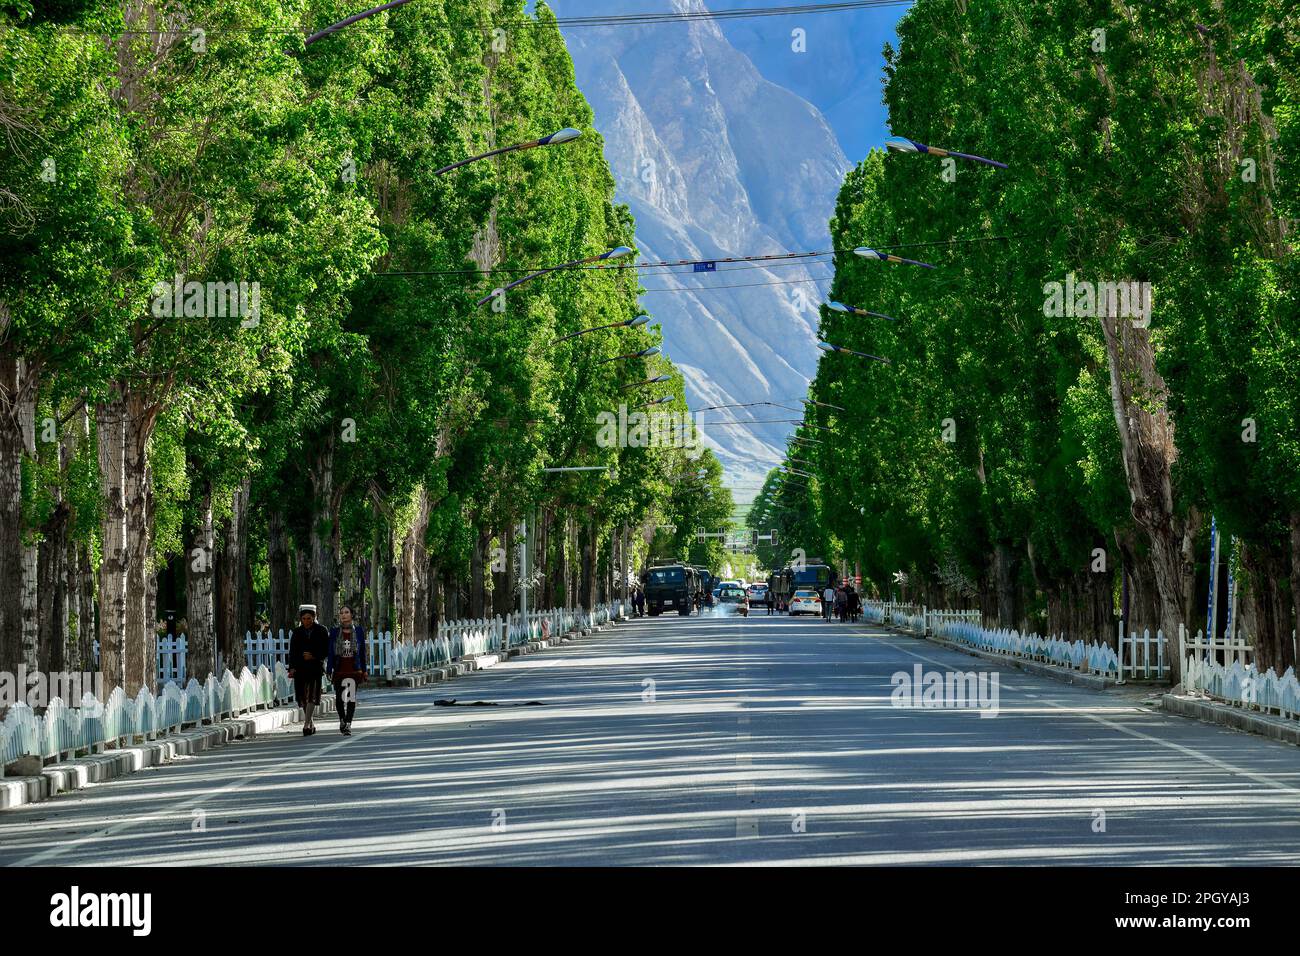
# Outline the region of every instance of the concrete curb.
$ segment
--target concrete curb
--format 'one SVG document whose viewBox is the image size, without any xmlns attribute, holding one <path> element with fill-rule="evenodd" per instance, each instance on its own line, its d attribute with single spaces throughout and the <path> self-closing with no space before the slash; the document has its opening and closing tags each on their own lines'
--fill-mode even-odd
<svg viewBox="0 0 1300 956">
<path fill-rule="evenodd" d="M 1300 722 L 1236 707 L 1216 701 L 1170 693 L 1164 693 L 1159 698 L 1159 709 L 1171 714 L 1191 718 L 1295 745 L 1300 745 Z"/>
<path fill-rule="evenodd" d="M 1092 674 L 1086 674 L 1040 662 L 991 653 L 933 636 L 923 636 L 889 625 L 878 625 L 893 632 L 916 638 L 995 663 L 1000 663 L 1027 673 L 1094 690 L 1104 690 L 1119 686 L 1116 679 Z"/>
<path fill-rule="evenodd" d="M 247 739 L 302 720 L 301 707 L 293 705 L 248 713 L 139 744 L 134 744 L 43 767 L 37 775 L 0 777 L 0 810 L 47 800 L 56 795 L 85 788 L 88 784 L 105 782 L 150 767 L 167 763 L 179 755 L 190 755 L 215 748 L 239 739 Z M 326 714 L 334 712 L 334 699 L 323 694 L 318 713 Z"/>
</svg>

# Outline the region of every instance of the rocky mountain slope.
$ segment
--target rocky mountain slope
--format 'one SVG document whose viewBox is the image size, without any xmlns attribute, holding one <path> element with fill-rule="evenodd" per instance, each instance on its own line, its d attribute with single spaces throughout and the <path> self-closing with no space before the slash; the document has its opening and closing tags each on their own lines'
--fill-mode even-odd
<svg viewBox="0 0 1300 956">
<path fill-rule="evenodd" d="M 593 107 L 620 195 L 635 215 L 641 257 L 646 260 L 716 258 L 828 249 L 827 224 L 842 177 L 849 165 L 827 120 L 807 101 L 764 78 L 748 57 L 736 49 L 714 21 L 567 29 L 566 36 L 580 86 Z M 815 368 L 817 311 L 832 273 L 824 262 L 718 265 L 716 273 L 643 269 L 644 305 L 664 330 L 665 350 L 685 375 L 691 408 L 763 400 L 797 405 Z M 762 406 L 709 412 L 701 416 L 708 444 L 719 454 L 738 490 L 779 460 L 790 425 L 707 425 L 723 421 L 798 418 L 798 412 Z M 644 6 L 627 0 L 603 3 L 601 13 L 643 12 Z M 552 3 L 559 17 L 590 12 L 571 0 Z M 670 0 L 677 10 L 703 10 L 700 0 Z"/>
</svg>

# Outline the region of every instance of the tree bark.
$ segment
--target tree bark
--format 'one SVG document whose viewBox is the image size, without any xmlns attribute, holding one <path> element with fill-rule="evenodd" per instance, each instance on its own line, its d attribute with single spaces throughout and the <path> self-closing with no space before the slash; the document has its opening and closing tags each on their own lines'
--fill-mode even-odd
<svg viewBox="0 0 1300 956">
<path fill-rule="evenodd" d="M 1108 356 L 1113 413 L 1121 439 L 1122 459 L 1135 523 L 1148 542 L 1150 566 L 1159 604 L 1159 626 L 1174 650 L 1180 625 L 1189 625 L 1194 602 L 1195 559 L 1194 546 L 1201 519 L 1194 508 L 1180 516 L 1174 502 L 1172 469 L 1177 456 L 1173 422 L 1167 407 L 1168 388 L 1155 367 L 1154 350 L 1147 330 L 1117 316 L 1105 314 L 1116 310 L 1112 302 L 1100 318 Z M 1181 661 L 1177 652 L 1170 654 L 1173 684 L 1181 681 Z"/>
<path fill-rule="evenodd" d="M 270 604 L 267 617 L 273 633 L 283 630 L 290 631 L 295 624 L 295 609 L 292 596 L 293 591 L 289 543 L 285 526 L 283 512 L 278 508 L 271 508 L 268 514 L 268 556 L 270 587 Z"/>
<path fill-rule="evenodd" d="M 106 696 L 116 688 L 127 689 L 125 649 L 127 628 L 127 572 L 130 556 L 127 546 L 127 524 L 125 494 L 125 400 L 116 389 L 110 398 L 96 406 L 96 425 L 100 490 L 102 498 L 99 624 L 100 666 Z"/>
<path fill-rule="evenodd" d="M 334 493 L 334 437 L 332 432 L 324 436 L 314 447 L 310 470 L 312 498 L 310 538 L 311 546 L 311 567 L 310 590 L 313 600 L 309 602 L 317 604 L 317 620 L 329 628 L 335 620 L 335 597 L 337 574 L 337 556 L 334 549 L 334 540 L 336 532 L 336 516 L 333 511 Z"/>
<path fill-rule="evenodd" d="M 0 672 L 16 673 L 23 656 L 20 611 L 22 604 L 22 530 L 23 522 L 21 485 L 22 461 L 26 446 L 19 406 L 27 401 L 26 393 L 34 390 L 35 384 L 28 375 L 25 362 L 12 352 L 8 342 L 0 353 Z M 0 302 L 0 335 L 4 335 L 8 327 L 8 313 Z"/>
<path fill-rule="evenodd" d="M 215 545 L 212 506 L 212 488 L 210 482 L 205 487 L 199 506 L 199 515 L 186 553 L 187 661 L 188 675 L 202 682 L 208 674 L 216 672 L 214 582 Z"/>
<path fill-rule="evenodd" d="M 490 540 L 487 531 L 477 530 L 471 554 L 471 564 L 470 573 L 471 577 L 470 616 L 476 620 L 485 616 L 486 601 L 485 586 L 485 554 Z"/>
</svg>

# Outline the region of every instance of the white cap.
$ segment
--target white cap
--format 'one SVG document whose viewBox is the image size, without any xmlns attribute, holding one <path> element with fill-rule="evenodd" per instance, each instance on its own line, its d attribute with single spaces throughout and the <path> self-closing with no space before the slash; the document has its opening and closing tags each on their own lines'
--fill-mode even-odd
<svg viewBox="0 0 1300 956">
<path fill-rule="evenodd" d="M 299 617 L 301 617 L 302 613 L 308 611 L 314 616 L 317 616 L 317 606 L 313 604 L 302 604 L 299 608 Z"/>
</svg>

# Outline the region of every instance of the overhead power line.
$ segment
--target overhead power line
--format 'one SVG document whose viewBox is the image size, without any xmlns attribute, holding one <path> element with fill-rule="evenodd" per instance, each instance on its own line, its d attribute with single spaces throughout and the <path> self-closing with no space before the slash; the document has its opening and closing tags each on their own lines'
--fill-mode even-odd
<svg viewBox="0 0 1300 956">
<path fill-rule="evenodd" d="M 525 17 L 471 24 L 423 24 L 428 28 L 446 31 L 489 33 L 497 29 L 532 28 L 554 24 L 562 28 L 642 26 L 662 24 L 721 21 L 786 16 L 805 16 L 898 6 L 911 4 L 915 0 L 843 0 L 843 2 L 798 4 L 769 7 L 741 7 L 719 10 L 655 11 L 642 13 L 559 16 L 547 20 Z M 68 29 L 71 33 L 115 39 L 134 36 L 189 36 L 194 26 L 202 24 L 187 23 L 183 28 L 168 30 L 126 30 L 115 34 L 79 29 Z M 312 30 L 275 29 L 262 27 L 213 27 L 204 29 L 208 36 L 240 33 L 270 35 L 310 35 Z M 401 13 L 393 9 L 388 24 L 372 22 L 348 27 L 345 33 L 384 31 L 400 21 Z"/>
</svg>

